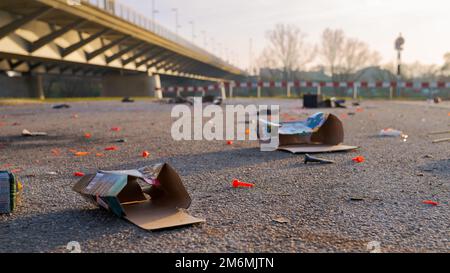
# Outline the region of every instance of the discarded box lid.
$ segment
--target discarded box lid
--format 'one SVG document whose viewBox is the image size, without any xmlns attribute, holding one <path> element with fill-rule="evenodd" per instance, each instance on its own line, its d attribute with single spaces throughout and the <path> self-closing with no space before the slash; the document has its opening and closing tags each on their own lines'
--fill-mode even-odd
<svg viewBox="0 0 450 273">
<path fill-rule="evenodd" d="M 155 230 L 204 222 L 205 220 L 194 217 L 183 211 L 191 205 L 191 199 L 176 171 L 169 165 L 165 163 L 146 167 L 136 170 L 112 171 L 100 171 L 92 175 L 87 175 L 74 185 L 73 189 L 88 200 L 104 208 L 142 228 L 148 230 Z M 150 187 L 142 187 L 138 181 L 146 184 Z"/>
<path fill-rule="evenodd" d="M 6 171 L 0 171 L 0 214 L 6 214 L 11 213 L 15 210 L 18 200 L 20 190 L 21 186 L 20 182 L 18 181 L 13 173 Z"/>
<path fill-rule="evenodd" d="M 315 153 L 330 152 L 347 151 L 357 149 L 357 146 L 342 145 L 344 138 L 344 131 L 342 123 L 335 115 L 319 112 L 302 121 L 284 122 L 279 124 L 278 134 L 279 138 L 279 143 L 278 150 L 288 151 L 292 153 Z"/>
</svg>

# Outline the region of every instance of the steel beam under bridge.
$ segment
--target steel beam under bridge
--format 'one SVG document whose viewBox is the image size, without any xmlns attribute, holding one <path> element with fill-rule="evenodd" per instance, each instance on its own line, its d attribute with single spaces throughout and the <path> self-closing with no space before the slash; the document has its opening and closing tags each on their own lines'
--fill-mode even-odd
<svg viewBox="0 0 450 273">
<path fill-rule="evenodd" d="M 67 71 L 74 71 L 79 74 L 95 74 L 102 75 L 117 71 L 123 74 L 160 74 L 212 81 L 230 80 L 245 75 L 243 71 L 190 43 L 151 21 L 135 13 L 126 13 L 123 7 L 110 0 L 91 1 L 83 0 L 80 5 L 73 5 L 77 1 L 55 0 L 1 0 L 0 5 L 0 70 L 30 73 L 67 73 Z M 95 6 L 89 2 L 104 3 L 100 6 Z"/>
</svg>

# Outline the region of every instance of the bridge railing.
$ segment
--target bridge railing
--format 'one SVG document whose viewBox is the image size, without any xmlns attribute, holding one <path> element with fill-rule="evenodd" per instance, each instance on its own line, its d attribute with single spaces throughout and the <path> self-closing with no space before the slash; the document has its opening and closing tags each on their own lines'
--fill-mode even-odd
<svg viewBox="0 0 450 273">
<path fill-rule="evenodd" d="M 228 62 L 203 49 L 163 26 L 155 22 L 146 16 L 127 6 L 114 0 L 81 0 L 80 2 L 100 9 L 135 25 L 152 32 L 160 36 L 183 46 L 195 52 L 208 56 L 212 61 L 239 69 Z"/>
</svg>

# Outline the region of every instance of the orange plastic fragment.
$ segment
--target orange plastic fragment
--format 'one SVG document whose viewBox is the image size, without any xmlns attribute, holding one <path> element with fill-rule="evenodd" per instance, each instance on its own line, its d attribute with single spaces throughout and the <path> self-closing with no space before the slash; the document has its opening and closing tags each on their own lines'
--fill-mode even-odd
<svg viewBox="0 0 450 273">
<path fill-rule="evenodd" d="M 93 136 L 89 133 L 85 133 L 84 136 L 86 139 L 89 139 Z"/>
<path fill-rule="evenodd" d="M 85 156 L 89 155 L 89 152 L 77 152 L 73 155 L 78 156 Z"/>
<path fill-rule="evenodd" d="M 233 188 L 237 188 L 242 187 L 247 188 L 251 188 L 255 186 L 255 184 L 239 181 L 238 179 L 234 179 L 232 183 Z"/>
<path fill-rule="evenodd" d="M 365 161 L 365 158 L 362 156 L 358 156 L 354 158 L 351 160 L 357 163 L 361 163 Z"/>
<path fill-rule="evenodd" d="M 437 202 L 429 200 L 426 200 L 421 203 L 434 206 L 438 206 L 440 204 Z"/>
<path fill-rule="evenodd" d="M 149 157 L 150 153 L 147 151 L 143 151 L 142 156 L 142 157 L 146 158 Z"/>
<path fill-rule="evenodd" d="M 77 177 L 82 177 L 86 175 L 82 172 L 74 172 L 74 176 Z"/>
<path fill-rule="evenodd" d="M 117 132 L 121 130 L 119 127 L 113 127 L 112 129 L 111 127 L 111 131 L 113 131 Z"/>
<path fill-rule="evenodd" d="M 112 147 L 107 147 L 103 150 L 108 151 L 114 151 L 119 149 L 115 146 L 110 146 Z"/>
</svg>

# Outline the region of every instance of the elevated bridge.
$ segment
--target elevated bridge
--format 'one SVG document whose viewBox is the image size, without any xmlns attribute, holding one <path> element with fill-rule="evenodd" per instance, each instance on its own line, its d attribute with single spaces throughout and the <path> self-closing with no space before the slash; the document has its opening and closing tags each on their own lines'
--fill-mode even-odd
<svg viewBox="0 0 450 273">
<path fill-rule="evenodd" d="M 142 15 L 112 0 L 0 0 L 0 70 L 9 75 L 22 75 L 20 85 L 29 88 L 31 96 L 43 97 L 42 77 L 48 74 L 61 75 L 74 75 L 84 77 L 100 77 L 103 81 L 103 95 L 151 95 L 162 96 L 159 75 L 163 75 L 215 82 L 224 82 L 238 78 L 245 74 L 242 70 L 184 39 Z M 0 92 L 15 92 L 8 89 L 15 82 L 6 82 Z"/>
</svg>

